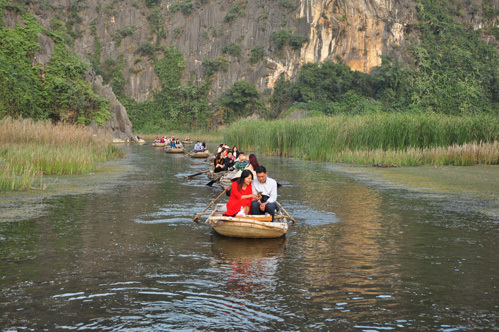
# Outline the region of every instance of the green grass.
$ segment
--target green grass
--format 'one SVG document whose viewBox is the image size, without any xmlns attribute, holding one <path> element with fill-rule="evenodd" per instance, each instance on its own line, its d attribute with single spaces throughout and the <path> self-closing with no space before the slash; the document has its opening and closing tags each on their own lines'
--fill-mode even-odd
<svg viewBox="0 0 499 332">
<path fill-rule="evenodd" d="M 42 175 L 62 175 L 87 174 L 94 171 L 97 163 L 124 156 L 122 150 L 110 143 L 111 138 L 103 135 L 94 135 L 83 127 L 71 125 L 53 125 L 48 122 L 34 122 L 30 120 L 14 120 L 7 118 L 0 121 L 0 190 L 26 190 L 34 188 L 43 188 Z"/>
<path fill-rule="evenodd" d="M 398 114 L 377 114 L 369 115 L 321 117 L 267 121 L 256 120 L 240 121 L 227 128 L 224 133 L 224 141 L 232 142 L 245 151 L 255 151 L 263 154 L 295 157 L 307 160 L 354 163 L 362 164 L 389 163 L 400 165 L 416 165 L 431 164 L 446 165 L 499 164 L 499 151 L 496 143 L 499 139 L 499 117 L 487 115 L 461 117 L 435 114 Z"/>
</svg>

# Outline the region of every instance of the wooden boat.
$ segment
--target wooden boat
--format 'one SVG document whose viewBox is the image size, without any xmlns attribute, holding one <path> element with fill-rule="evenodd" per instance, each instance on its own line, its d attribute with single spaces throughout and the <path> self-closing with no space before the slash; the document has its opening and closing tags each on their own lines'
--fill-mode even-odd
<svg viewBox="0 0 499 332">
<path fill-rule="evenodd" d="M 191 156 L 193 158 L 208 158 L 210 156 L 210 152 L 209 151 L 205 151 L 203 152 L 199 152 L 191 153 L 190 157 Z"/>
<path fill-rule="evenodd" d="M 167 144 L 165 143 L 152 143 L 152 146 L 155 147 L 163 147 Z"/>
<path fill-rule="evenodd" d="M 175 148 L 165 147 L 165 152 L 168 153 L 184 153 L 185 150 L 184 147 Z"/>
<path fill-rule="evenodd" d="M 193 144 L 193 142 L 191 141 L 185 141 L 185 140 L 181 142 L 184 144 Z"/>
<path fill-rule="evenodd" d="M 219 182 L 222 187 L 223 188 L 228 187 L 230 188 L 232 184 L 232 180 L 235 176 L 238 173 L 235 171 L 225 171 L 223 175 L 220 179 Z M 240 176 L 240 172 L 239 175 L 237 176 Z"/>
<path fill-rule="evenodd" d="M 223 176 L 225 172 L 224 171 L 218 172 L 216 173 L 212 171 L 214 170 L 212 170 L 208 173 L 207 174 L 208 178 L 212 180 L 217 180 L 217 181 Z"/>
<path fill-rule="evenodd" d="M 285 235 L 289 227 L 286 218 L 281 215 L 276 214 L 274 223 L 271 216 L 245 217 L 232 217 L 224 216 L 225 204 L 217 204 L 206 221 L 217 233 L 224 236 L 240 238 L 277 238 Z"/>
</svg>

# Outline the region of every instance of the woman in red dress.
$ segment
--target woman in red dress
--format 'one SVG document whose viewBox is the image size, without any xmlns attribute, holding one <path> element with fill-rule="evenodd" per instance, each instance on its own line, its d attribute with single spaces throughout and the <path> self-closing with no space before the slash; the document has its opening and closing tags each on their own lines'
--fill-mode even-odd
<svg viewBox="0 0 499 332">
<path fill-rule="evenodd" d="M 251 183 L 253 179 L 253 175 L 251 171 L 245 169 L 242 173 L 240 178 L 232 183 L 231 188 L 230 198 L 226 205 L 227 206 L 227 210 L 226 214 L 229 216 L 235 216 L 243 207 L 244 214 L 250 214 L 250 206 L 252 201 L 257 199 L 256 195 L 253 195 Z"/>
</svg>

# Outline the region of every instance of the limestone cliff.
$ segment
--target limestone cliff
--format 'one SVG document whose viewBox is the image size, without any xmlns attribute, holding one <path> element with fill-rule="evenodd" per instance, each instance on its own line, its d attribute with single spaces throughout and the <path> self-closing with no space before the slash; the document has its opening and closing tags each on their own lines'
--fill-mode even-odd
<svg viewBox="0 0 499 332">
<path fill-rule="evenodd" d="M 292 78 L 303 63 L 330 60 L 341 60 L 355 70 L 367 72 L 381 63 L 380 55 L 390 55 L 404 60 L 406 46 L 418 38 L 411 33 L 410 26 L 415 22 L 415 0 L 172 0 L 55 0 L 49 5 L 32 4 L 40 23 L 49 28 L 54 19 L 66 21 L 74 36 L 74 49 L 83 58 L 97 54 L 103 64 L 108 60 L 122 61 L 125 79 L 124 94 L 138 101 L 148 100 L 154 90 L 161 88 L 150 57 L 138 55 L 137 50 L 145 45 L 156 47 L 173 45 L 181 51 L 186 63 L 186 79 L 200 80 L 204 74 L 203 61 L 223 56 L 228 62 L 227 70 L 218 72 L 212 86 L 212 97 L 217 95 L 239 80 L 245 80 L 255 84 L 260 92 L 268 92 L 282 73 L 288 78 Z M 284 29 L 295 35 L 309 38 L 300 48 L 294 49 L 288 46 L 278 50 L 271 34 Z M 469 23 L 477 29 L 484 24 L 479 10 L 467 18 Z M 249 64 L 248 60 L 257 46 L 263 48 L 264 58 Z M 223 55 L 224 48 L 232 44 L 238 45 L 242 51 L 240 55 Z M 466 4 L 471 7 L 481 8 L 482 0 L 472 0 Z"/>
</svg>

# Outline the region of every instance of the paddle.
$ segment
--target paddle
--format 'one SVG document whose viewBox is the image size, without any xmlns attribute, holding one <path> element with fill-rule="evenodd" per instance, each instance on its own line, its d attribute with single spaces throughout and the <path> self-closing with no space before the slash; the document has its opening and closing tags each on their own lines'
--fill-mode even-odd
<svg viewBox="0 0 499 332">
<path fill-rule="evenodd" d="M 190 155 L 193 151 L 194 153 L 194 150 L 191 151 L 183 156 L 182 158 L 183 158 Z"/>
<path fill-rule="evenodd" d="M 210 183 L 209 181 L 206 185 L 211 187 L 214 183 L 220 181 L 221 177 L 222 179 L 222 174 L 220 173 L 218 173 L 218 176 L 210 181 Z"/>
<path fill-rule="evenodd" d="M 287 216 L 288 217 L 294 222 L 292 223 L 296 223 L 296 220 L 288 214 L 286 210 L 284 209 L 280 203 L 276 201 L 275 203 L 279 206 L 279 207 Z"/>
<path fill-rule="evenodd" d="M 220 179 L 216 179 L 212 180 L 206 184 L 206 185 L 211 187 L 214 183 L 218 181 Z"/>
<path fill-rule="evenodd" d="M 220 199 L 225 192 L 225 190 L 214 200 L 201 212 L 200 213 L 196 213 L 196 217 L 193 218 L 193 222 L 198 222 L 199 218 L 200 220 L 201 215 L 203 215 L 206 210 L 211 207 L 214 203 Z"/>
<path fill-rule="evenodd" d="M 200 172 L 187 176 L 188 179 L 190 179 L 198 175 L 209 172 L 212 170 L 210 169 Z"/>
</svg>

